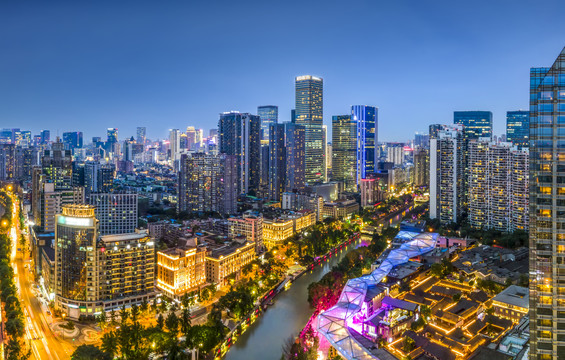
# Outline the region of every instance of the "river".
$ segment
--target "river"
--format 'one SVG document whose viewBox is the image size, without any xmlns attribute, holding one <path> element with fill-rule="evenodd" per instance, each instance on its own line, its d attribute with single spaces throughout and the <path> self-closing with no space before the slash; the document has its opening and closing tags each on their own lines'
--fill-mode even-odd
<svg viewBox="0 0 565 360">
<path fill-rule="evenodd" d="M 309 284 L 320 279 L 325 274 L 347 253 L 358 246 L 359 240 L 347 246 L 335 255 L 328 261 L 318 266 L 295 281 L 289 289 L 279 294 L 275 299 L 274 305 L 268 308 L 245 333 L 241 335 L 225 356 L 225 360 L 249 360 L 253 359 L 272 360 L 279 360 L 281 356 L 283 343 L 291 336 L 296 336 L 303 328 L 314 311 L 309 306 L 307 289 Z"/>
<path fill-rule="evenodd" d="M 245 333 L 241 335 L 225 356 L 225 360 L 280 360 L 282 353 L 282 345 L 291 336 L 295 337 L 307 323 L 313 312 L 308 303 L 308 285 L 313 282 L 318 281 L 350 251 L 359 246 L 362 240 L 358 241 L 349 245 L 333 256 L 326 262 L 318 266 L 295 281 L 288 290 L 281 293 L 275 298 L 275 303 L 247 329 Z M 392 223 L 389 217 L 380 221 L 385 226 L 398 223 L 402 217 L 402 213 L 392 217 Z"/>
</svg>

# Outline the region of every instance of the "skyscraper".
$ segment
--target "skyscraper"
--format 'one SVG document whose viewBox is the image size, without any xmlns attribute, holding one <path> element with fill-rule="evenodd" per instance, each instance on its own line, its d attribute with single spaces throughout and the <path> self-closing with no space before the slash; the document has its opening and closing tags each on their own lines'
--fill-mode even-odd
<svg viewBox="0 0 565 360">
<path fill-rule="evenodd" d="M 356 186 L 357 173 L 357 126 L 356 122 L 351 115 L 340 115 L 332 117 L 332 147 L 333 155 L 332 164 L 332 172 L 333 180 L 343 182 L 346 190 L 355 190 Z"/>
<path fill-rule="evenodd" d="M 261 174 L 261 158 L 260 154 L 261 148 L 260 140 L 261 124 L 259 116 L 246 113 L 232 112 L 220 113 L 219 128 L 220 153 L 237 156 L 237 175 L 239 180 L 238 189 L 239 193 L 245 193 L 252 192 L 256 194 L 259 189 Z"/>
<path fill-rule="evenodd" d="M 41 133 L 41 144 L 48 144 L 50 141 L 50 131 L 48 130 L 42 130 Z"/>
<path fill-rule="evenodd" d="M 322 131 L 323 117 L 323 78 L 307 75 L 296 77 L 295 82 L 296 105 L 295 116 L 295 122 L 296 124 L 305 126 L 305 178 L 307 184 L 314 184 L 324 182 L 324 172 L 323 135 Z"/>
<path fill-rule="evenodd" d="M 138 215 L 138 195 L 135 193 L 91 193 L 88 198 L 89 204 L 95 207 L 95 215 L 99 222 L 99 235 L 122 234 L 133 233 L 137 227 Z"/>
<path fill-rule="evenodd" d="M 430 139 L 430 218 L 434 219 L 438 218 L 442 224 L 448 224 L 453 222 L 457 222 L 462 213 L 465 202 L 464 182 L 464 149 L 463 145 L 464 141 L 463 129 L 461 125 L 457 125 L 450 127 L 446 126 L 438 132 L 437 138 Z"/>
<path fill-rule="evenodd" d="M 269 185 L 269 199 L 277 201 L 281 201 L 282 195 L 285 190 L 286 180 L 286 159 L 285 136 L 285 129 L 284 124 L 271 124 L 269 131 L 270 135 L 269 144 L 269 169 L 268 173 L 269 179 L 268 183 Z"/>
<path fill-rule="evenodd" d="M 237 197 L 238 193 L 237 188 L 238 183 L 237 172 L 237 157 L 232 155 L 224 155 L 226 154 L 215 155 L 200 153 L 194 153 L 190 155 L 186 154 L 181 155 L 179 176 L 178 179 L 178 193 L 179 211 L 196 212 L 209 212 L 214 211 L 223 214 L 234 214 L 237 210 Z"/>
<path fill-rule="evenodd" d="M 137 135 L 136 140 L 138 144 L 140 144 L 145 145 L 146 137 L 146 127 L 137 127 Z"/>
<path fill-rule="evenodd" d="M 528 147 L 529 139 L 529 111 L 507 111 L 506 136 L 506 140 L 510 142 L 519 147 Z"/>
<path fill-rule="evenodd" d="M 286 191 L 301 191 L 305 189 L 305 126 L 292 123 L 285 123 L 286 164 Z"/>
<path fill-rule="evenodd" d="M 488 111 L 454 111 L 454 124 L 460 124 L 464 126 L 464 134 L 467 139 L 476 139 L 482 137 L 492 138 L 492 112 Z"/>
<path fill-rule="evenodd" d="M 170 159 L 174 166 L 176 162 L 176 161 L 180 159 L 180 133 L 179 129 L 170 129 L 169 132 L 169 141 Z"/>
<path fill-rule="evenodd" d="M 261 121 L 261 130 L 262 132 L 261 139 L 268 141 L 269 137 L 270 125 L 278 123 L 278 106 L 270 105 L 263 106 L 258 106 L 258 115 Z"/>
<path fill-rule="evenodd" d="M 530 359 L 541 360 L 549 359 L 556 360 L 565 358 L 565 335 L 561 329 L 565 329 L 565 267 L 565 178 L 562 173 L 565 169 L 565 133 L 562 127 L 565 121 L 565 58 L 565 47 L 550 68 L 532 68 L 530 72 L 530 231 L 530 347 Z"/>
<path fill-rule="evenodd" d="M 63 134 L 63 142 L 65 150 L 71 150 L 71 151 L 76 148 L 82 148 L 83 146 L 83 133 L 81 132 L 66 132 L 64 133 Z"/>
<path fill-rule="evenodd" d="M 352 117 L 356 124 L 357 128 L 356 132 L 357 140 L 357 184 L 359 184 L 361 179 L 365 179 L 367 175 L 376 171 L 375 165 L 377 157 L 376 154 L 376 146 L 378 142 L 378 108 L 372 106 L 360 105 L 354 105 L 352 108 Z"/>
</svg>

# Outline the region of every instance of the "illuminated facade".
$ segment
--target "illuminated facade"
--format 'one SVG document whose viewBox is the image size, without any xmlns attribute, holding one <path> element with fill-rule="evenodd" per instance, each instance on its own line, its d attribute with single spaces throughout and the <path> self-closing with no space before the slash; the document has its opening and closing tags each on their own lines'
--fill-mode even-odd
<svg viewBox="0 0 565 360">
<path fill-rule="evenodd" d="M 351 115 L 332 116 L 332 181 L 344 182 L 344 186 L 347 191 L 352 191 L 356 190 L 357 172 L 357 122 L 353 119 Z"/>
<path fill-rule="evenodd" d="M 92 315 L 102 308 L 95 303 L 100 299 L 100 284 L 96 275 L 99 264 L 96 245 L 98 236 L 97 223 L 94 211 L 94 207 L 86 205 L 67 205 L 62 208 L 62 214 L 56 215 L 55 238 L 55 282 L 54 286 L 55 298 L 55 305 L 71 318 L 78 319 L 81 314 Z"/>
<path fill-rule="evenodd" d="M 283 243 L 287 239 L 294 235 L 294 225 L 293 220 L 285 217 L 281 218 L 271 219 L 264 219 L 263 224 L 263 238 L 264 244 L 268 250 Z"/>
<path fill-rule="evenodd" d="M 286 191 L 300 191 L 304 190 L 306 186 L 305 173 L 306 169 L 305 154 L 305 135 L 306 127 L 302 125 L 298 125 L 294 123 L 285 123 L 285 141 L 286 163 L 286 168 L 285 177 L 286 175 L 285 188 Z"/>
<path fill-rule="evenodd" d="M 296 124 L 305 126 L 305 182 L 310 185 L 324 182 L 324 176 L 325 172 L 324 168 L 325 160 L 323 137 L 323 79 L 321 78 L 309 75 L 295 77 L 295 122 Z"/>
<path fill-rule="evenodd" d="M 213 249 L 208 249 L 206 257 L 206 278 L 208 282 L 226 286 L 228 276 L 234 274 L 237 281 L 241 272 L 242 267 L 256 259 L 255 244 L 249 241 L 244 242 L 233 245 L 228 245 Z"/>
<path fill-rule="evenodd" d="M 565 124 L 565 47 L 550 68 L 532 68 L 530 72 L 530 244 L 530 351 L 530 359 L 543 360 L 565 359 L 565 317 L 565 272 L 563 268 L 565 263 Z"/>
<path fill-rule="evenodd" d="M 476 139 L 484 137 L 492 138 L 492 112 L 488 111 L 454 111 L 454 124 L 458 124 L 463 125 L 463 129 L 466 139 Z"/>
<path fill-rule="evenodd" d="M 268 149 L 269 149 L 269 169 L 268 173 L 269 199 L 276 201 L 280 201 L 285 190 L 286 180 L 286 158 L 285 135 L 285 128 L 284 124 L 275 124 L 270 126 L 270 137 Z"/>
<path fill-rule="evenodd" d="M 156 285 L 165 295 L 173 299 L 179 300 L 186 293 L 196 290 L 201 286 L 206 284 L 206 273 L 205 269 L 206 251 L 206 247 L 181 247 L 177 248 L 173 248 L 157 252 L 157 258 Z"/>
<path fill-rule="evenodd" d="M 506 134 L 506 140 L 521 148 L 529 146 L 529 111 L 507 111 Z"/>
<path fill-rule="evenodd" d="M 356 143 L 357 177 L 356 181 L 358 185 L 360 180 L 366 178 L 368 174 L 374 173 L 376 169 L 376 161 L 377 157 L 376 152 L 376 146 L 378 142 L 378 108 L 372 106 L 360 105 L 352 105 L 351 117 L 356 123 Z"/>
<path fill-rule="evenodd" d="M 528 191 L 528 150 L 520 150 L 508 143 L 495 143 L 484 140 L 472 141 L 468 144 L 469 164 L 469 222 L 472 227 L 479 229 L 494 229 L 504 232 L 512 232 L 516 230 L 528 230 L 528 217 L 527 213 L 528 205 L 527 195 Z"/>
<path fill-rule="evenodd" d="M 263 106 L 259 106 L 257 112 L 258 116 L 260 117 L 261 125 L 261 133 L 262 131 L 261 139 L 264 140 L 269 141 L 270 137 L 270 126 L 278 123 L 278 106 L 270 105 Z"/>
<path fill-rule="evenodd" d="M 137 227 L 138 223 L 138 195 L 134 193 L 93 193 L 88 197 L 89 204 L 95 206 L 95 211 L 96 217 L 99 221 L 99 235 L 121 234 L 133 233 Z"/>
<path fill-rule="evenodd" d="M 465 203 L 465 169 L 464 165 L 465 145 L 465 141 L 463 135 L 463 128 L 460 124 L 453 126 L 444 126 L 442 130 L 438 131 L 437 138 L 430 138 L 430 218 L 434 219 L 438 218 L 442 224 L 456 222 L 463 212 L 463 208 Z"/>
<path fill-rule="evenodd" d="M 259 253 L 263 251 L 263 216 L 260 214 L 244 213 L 242 217 L 230 217 L 228 220 L 229 224 L 229 228 L 228 232 L 230 237 L 235 237 L 241 235 L 245 236 L 247 240 L 253 242 L 256 247 L 256 251 Z"/>
</svg>

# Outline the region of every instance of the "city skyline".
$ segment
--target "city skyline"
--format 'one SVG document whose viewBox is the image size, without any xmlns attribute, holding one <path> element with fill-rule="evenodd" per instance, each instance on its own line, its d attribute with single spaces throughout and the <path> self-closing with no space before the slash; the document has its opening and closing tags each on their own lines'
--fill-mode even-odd
<svg viewBox="0 0 565 360">
<path fill-rule="evenodd" d="M 0 28 L 11 36 L 0 41 L 8 56 L 0 60 L 0 71 L 3 75 L 0 93 L 5 102 L 0 111 L 0 119 L 6 123 L 17 122 L 21 128 L 37 133 L 44 128 L 51 129 L 53 137 L 72 131 L 83 131 L 86 139 L 103 135 L 106 128 L 117 127 L 122 135 L 135 135 L 135 126 L 147 126 L 148 138 L 167 138 L 167 129 L 193 126 L 209 130 L 221 112 L 233 110 L 255 114 L 258 105 L 279 105 L 279 121 L 289 121 L 294 100 L 292 80 L 308 73 L 325 79 L 324 124 L 331 128 L 331 117 L 345 112 L 354 104 L 362 103 L 378 107 L 382 119 L 380 131 L 382 141 L 407 140 L 415 132 L 424 132 L 428 123 L 450 123 L 453 111 L 466 110 L 493 111 L 495 135 L 504 134 L 506 112 L 528 108 L 528 88 L 523 86 L 529 75 L 524 69 L 542 64 L 562 46 L 558 18 L 562 4 L 556 2 L 543 25 L 528 25 L 529 7 L 524 3 L 514 3 L 511 9 L 499 3 L 488 8 L 482 4 L 466 7 L 442 4 L 426 7 L 395 4 L 379 5 L 362 2 L 326 8 L 315 2 L 301 5 L 293 3 L 280 6 L 255 3 L 235 8 L 228 4 L 216 11 L 203 4 L 182 6 L 176 11 L 168 7 L 153 8 L 143 2 L 133 11 L 126 5 L 104 5 L 93 8 L 77 5 L 37 6 L 32 10 L 13 3 L 7 10 L 10 17 L 3 20 Z M 275 11 L 297 23 L 312 22 L 311 28 L 327 33 L 310 47 L 298 39 L 298 31 L 262 16 L 266 11 Z M 214 59 L 233 49 L 266 50 L 268 44 L 278 44 L 281 55 L 265 61 L 244 57 L 227 65 Z M 338 59 L 330 55 L 341 46 L 359 46 L 369 40 L 380 45 L 366 51 L 365 57 Z M 255 34 L 253 26 L 226 33 L 235 20 L 248 20 L 262 29 L 262 34 Z M 407 73 L 403 69 L 412 62 L 412 53 L 418 53 L 418 67 L 426 70 Z M 406 104 L 402 92 L 409 80 L 411 90 L 420 95 Z M 346 25 L 336 24 L 335 19 L 354 14 L 361 17 Z M 382 20 L 378 28 L 367 24 L 371 13 L 377 13 Z M 537 42 L 534 51 L 525 51 L 524 45 L 543 35 L 545 42 Z M 301 19 L 291 14 L 320 12 L 316 19 Z M 300 60 L 290 58 L 289 45 L 301 52 Z M 467 30 L 465 23 L 481 21 L 481 29 Z M 207 35 L 205 41 L 194 36 L 202 31 Z M 401 129 L 393 125 L 400 122 L 407 124 Z M 504 11 L 505 17 L 496 16 Z"/>
</svg>

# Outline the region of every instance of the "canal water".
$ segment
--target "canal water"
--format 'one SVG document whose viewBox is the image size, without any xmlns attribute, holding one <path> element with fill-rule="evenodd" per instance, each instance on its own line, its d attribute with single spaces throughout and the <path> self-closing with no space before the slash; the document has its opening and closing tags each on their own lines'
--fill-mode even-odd
<svg viewBox="0 0 565 360">
<path fill-rule="evenodd" d="M 225 356 L 225 360 L 279 360 L 281 356 L 283 343 L 291 336 L 297 336 L 309 319 L 313 312 L 308 303 L 308 285 L 314 281 L 318 281 L 351 250 L 357 247 L 362 241 L 358 241 L 349 245 L 336 254 L 332 256 L 330 260 L 314 268 L 295 281 L 289 289 L 279 294 L 275 299 L 275 303 L 247 329 L 245 333 L 241 335 Z"/>
</svg>

